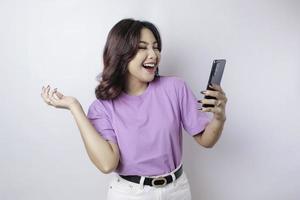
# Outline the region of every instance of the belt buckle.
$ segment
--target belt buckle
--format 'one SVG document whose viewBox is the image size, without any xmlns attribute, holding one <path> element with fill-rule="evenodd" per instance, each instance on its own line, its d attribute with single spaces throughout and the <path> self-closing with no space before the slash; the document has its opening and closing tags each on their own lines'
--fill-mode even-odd
<svg viewBox="0 0 300 200">
<path fill-rule="evenodd" d="M 167 179 L 164 177 L 156 177 L 158 178 L 153 178 L 152 183 L 151 181 L 152 185 L 152 186 L 157 187 L 162 187 L 166 185 L 167 183 Z M 162 184 L 155 184 L 156 181 L 162 181 L 163 179 L 164 183 Z"/>
</svg>

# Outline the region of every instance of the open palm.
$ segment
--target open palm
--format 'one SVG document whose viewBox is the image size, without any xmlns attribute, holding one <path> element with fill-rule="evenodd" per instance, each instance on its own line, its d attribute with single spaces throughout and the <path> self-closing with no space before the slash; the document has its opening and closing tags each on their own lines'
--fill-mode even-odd
<svg viewBox="0 0 300 200">
<path fill-rule="evenodd" d="M 65 96 L 60 92 L 57 91 L 57 88 L 53 89 L 55 90 L 50 90 L 50 86 L 49 85 L 46 87 L 42 86 L 42 91 L 41 96 L 45 102 L 46 103 L 49 105 L 57 108 L 70 109 L 70 106 L 74 104 L 74 103 L 78 103 L 77 99 L 71 96 Z"/>
</svg>

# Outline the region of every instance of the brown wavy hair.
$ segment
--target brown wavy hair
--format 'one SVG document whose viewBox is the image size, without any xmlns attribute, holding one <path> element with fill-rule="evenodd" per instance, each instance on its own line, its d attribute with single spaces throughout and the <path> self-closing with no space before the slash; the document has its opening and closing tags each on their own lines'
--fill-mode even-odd
<svg viewBox="0 0 300 200">
<path fill-rule="evenodd" d="M 160 53 L 162 48 L 160 33 L 155 25 L 147 21 L 143 21 L 135 20 L 131 18 L 126 18 L 128 19 L 123 19 L 113 26 L 108 35 L 103 53 L 103 61 L 104 67 L 102 72 L 98 76 L 99 85 L 95 88 L 95 94 L 97 99 L 109 100 L 118 97 L 125 88 L 125 76 L 127 72 L 127 67 L 129 62 L 133 59 L 136 54 L 138 50 L 138 46 L 140 39 L 140 33 L 142 28 L 148 28 L 153 34 L 158 44 L 158 49 Z M 159 78 L 158 67 L 153 78 Z"/>
</svg>

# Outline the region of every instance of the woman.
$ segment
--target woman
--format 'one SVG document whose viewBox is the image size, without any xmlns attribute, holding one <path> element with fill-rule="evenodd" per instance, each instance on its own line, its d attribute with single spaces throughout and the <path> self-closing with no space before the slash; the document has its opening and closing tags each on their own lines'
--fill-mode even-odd
<svg viewBox="0 0 300 200">
<path fill-rule="evenodd" d="M 100 171 L 106 173 L 115 172 L 108 191 L 108 199 L 169 199 L 176 200 L 191 199 L 191 195 L 189 183 L 182 166 L 182 124 L 187 133 L 194 137 L 199 144 L 207 148 L 212 147 L 217 141 L 221 134 L 225 120 L 225 107 L 227 99 L 221 87 L 216 85 L 211 86 L 212 90 L 203 91 L 202 94 L 216 97 L 216 99 L 201 99 L 198 103 L 210 104 L 215 107 L 201 108 L 199 112 L 197 100 L 185 81 L 177 77 L 159 75 L 158 68 L 162 46 L 159 32 L 155 26 L 150 22 L 131 19 L 122 19 L 109 32 L 103 55 L 104 67 L 100 82 L 95 91 L 96 99 L 91 104 L 86 115 L 77 99 L 70 96 L 65 96 L 56 89 L 50 91 L 50 87 L 44 88 L 41 95 L 46 103 L 57 108 L 65 108 L 70 110 L 78 126 L 88 154 L 91 160 Z M 210 120 L 206 112 L 212 112 L 214 117 Z"/>
</svg>

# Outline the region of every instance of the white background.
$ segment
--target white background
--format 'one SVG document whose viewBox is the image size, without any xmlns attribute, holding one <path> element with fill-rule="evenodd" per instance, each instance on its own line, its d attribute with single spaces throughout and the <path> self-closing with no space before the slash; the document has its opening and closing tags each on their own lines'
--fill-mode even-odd
<svg viewBox="0 0 300 200">
<path fill-rule="evenodd" d="M 300 47 L 300 3 L 296 1 L 270 1 L 264 0 L 242 1 L 195 0 L 175 1 L 104 1 L 62 0 L 58 1 L 26 0 L 0 0 L 0 62 L 1 72 L 0 87 L 1 91 L 0 178 L 0 200 L 102 199 L 106 196 L 107 184 L 111 175 L 102 174 L 90 161 L 86 152 L 76 123 L 69 111 L 50 107 L 43 102 L 40 96 L 42 86 L 49 84 L 52 88 L 56 87 L 66 95 L 74 96 L 79 100 L 86 112 L 91 102 L 95 99 L 94 90 L 97 84 L 95 78 L 102 69 L 102 51 L 109 31 L 116 22 L 127 17 L 153 22 L 159 29 L 162 37 L 163 47 L 160 75 L 174 75 L 184 78 L 197 97 L 202 98 L 200 91 L 205 89 L 212 61 L 216 58 L 226 58 L 227 62 L 222 82 L 222 86 L 228 98 L 226 126 L 220 139 L 213 149 L 206 149 L 200 146 L 188 135 L 184 133 L 184 167 L 191 184 L 193 199 L 212 200 L 295 200 L 300 198 L 300 160 L 299 155 L 300 111 L 299 107 L 300 97 L 299 65 Z"/>
</svg>

